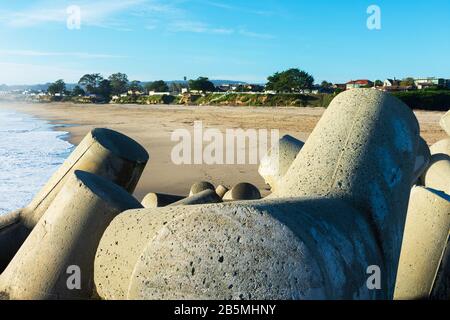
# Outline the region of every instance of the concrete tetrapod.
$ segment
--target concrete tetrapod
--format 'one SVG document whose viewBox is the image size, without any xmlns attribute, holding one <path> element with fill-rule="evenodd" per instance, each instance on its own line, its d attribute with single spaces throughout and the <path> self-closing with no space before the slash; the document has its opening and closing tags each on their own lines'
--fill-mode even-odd
<svg viewBox="0 0 450 320">
<path fill-rule="evenodd" d="M 165 194 L 157 193 L 148 193 L 144 198 L 141 203 L 146 208 L 151 208 L 164 207 L 184 199 L 185 197 L 174 195 Z"/>
<path fill-rule="evenodd" d="M 189 195 L 190 197 L 206 190 L 215 190 L 215 189 L 214 185 L 209 182 L 205 181 L 201 181 L 194 184 L 191 187 Z"/>
<path fill-rule="evenodd" d="M 262 158 L 260 164 L 258 171 L 265 181 L 271 188 L 273 192 L 277 189 L 280 182 L 297 156 L 304 144 L 305 143 L 289 135 L 285 135 L 279 140 L 277 144 L 272 147 L 265 157 Z"/>
<path fill-rule="evenodd" d="M 252 184 L 248 183 L 240 183 L 236 185 L 224 195 L 223 199 L 226 200 L 231 200 L 235 201 L 244 200 L 257 200 L 261 199 L 261 194 L 258 188 Z"/>
<path fill-rule="evenodd" d="M 0 272 L 2 272 L 19 248 L 27 236 L 48 208 L 58 193 L 75 170 L 83 170 L 103 177 L 121 186 L 131 193 L 133 192 L 148 160 L 148 154 L 137 142 L 122 134 L 108 129 L 93 129 L 81 142 L 69 157 L 44 186 L 27 207 L 20 212 L 20 216 L 14 224 L 3 224 L 0 220 Z"/>
<path fill-rule="evenodd" d="M 116 215 L 126 210 L 136 208 L 142 208 L 139 202 L 130 195 L 127 191 L 105 179 L 86 172 L 76 171 L 69 178 L 42 218 L 33 230 L 4 272 L 0 275 L 0 289 L 11 299 L 90 299 L 94 293 L 93 271 L 95 254 L 100 240 L 106 228 Z M 70 273 L 78 270 L 80 276 L 78 289 L 70 288 L 71 280 Z M 74 280 L 75 286 L 78 281 Z"/>
<path fill-rule="evenodd" d="M 371 89 L 354 89 L 339 94 L 331 103 L 283 179 L 280 188 L 269 198 L 308 196 L 314 195 L 342 199 L 349 202 L 357 209 L 368 216 L 375 229 L 382 248 L 386 264 L 383 274 L 388 278 L 388 286 L 392 298 L 394 291 L 396 274 L 411 185 L 414 178 L 414 168 L 418 149 L 419 133 L 419 124 L 410 108 L 390 94 Z"/>
<path fill-rule="evenodd" d="M 441 153 L 432 155 L 430 165 L 423 175 L 422 180 L 425 186 L 429 188 L 435 189 L 450 194 L 450 157 Z"/>
<path fill-rule="evenodd" d="M 106 247 L 121 235 L 131 222 L 135 228 L 134 233 L 145 235 L 139 242 L 129 264 L 131 242 L 118 240 L 123 248 L 114 247 L 108 260 L 96 261 L 96 265 L 110 263 L 110 275 L 125 263 L 128 267 L 121 286 L 121 297 L 127 289 L 126 299 L 305 299 L 384 299 L 388 297 L 385 282 L 381 283 L 383 290 L 371 290 L 366 286 L 368 265 L 383 265 L 382 257 L 367 219 L 343 201 L 317 198 L 248 202 L 237 202 L 199 206 L 147 209 L 143 211 L 131 210 L 117 217 L 108 228 L 104 237 L 111 240 L 100 247 Z M 131 280 L 127 281 L 132 264 L 134 264 Z M 121 253 L 116 261 L 117 252 Z M 139 224 L 132 222 L 139 219 Z"/>
<path fill-rule="evenodd" d="M 399 264 L 395 294 L 395 299 L 409 300 L 412 299 L 428 299 L 430 295 L 433 285 L 448 239 L 450 227 L 450 196 L 438 191 L 421 187 L 414 187 L 412 190 L 406 223 L 400 260 Z"/>
<path fill-rule="evenodd" d="M 446 131 L 447 135 L 449 135 L 450 137 L 450 111 L 449 111 L 441 118 L 440 123 L 440 124 L 443 130 Z"/>
</svg>

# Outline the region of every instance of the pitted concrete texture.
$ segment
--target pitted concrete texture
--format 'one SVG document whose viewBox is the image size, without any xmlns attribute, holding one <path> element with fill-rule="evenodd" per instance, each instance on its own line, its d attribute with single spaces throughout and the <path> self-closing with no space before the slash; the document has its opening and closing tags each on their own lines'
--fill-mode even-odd
<svg viewBox="0 0 450 320">
<path fill-rule="evenodd" d="M 114 219 L 108 227 L 100 241 L 97 251 L 94 266 L 94 279 L 97 291 L 100 297 L 107 300 L 122 300 L 126 298 L 128 288 L 131 275 L 139 256 L 144 249 L 145 245 L 149 242 L 156 233 L 156 231 L 160 229 L 171 219 L 175 217 L 179 207 L 166 207 L 164 211 L 165 215 L 158 215 L 151 217 L 141 210 L 128 211 L 121 214 Z"/>
<path fill-rule="evenodd" d="M 206 190 L 215 190 L 215 189 L 214 185 L 209 182 L 205 181 L 200 181 L 202 182 L 198 182 L 191 186 L 189 196 L 193 196 L 193 195 L 197 194 Z"/>
<path fill-rule="evenodd" d="M 228 188 L 222 185 L 219 185 L 216 189 L 216 193 L 218 194 L 220 198 L 223 198 L 225 195 L 229 190 Z"/>
<path fill-rule="evenodd" d="M 419 141 L 419 145 L 416 157 L 415 165 L 414 170 L 414 177 L 413 182 L 415 182 L 419 180 L 420 183 L 423 183 L 420 178 L 427 169 L 429 167 L 431 160 L 431 155 L 430 150 L 426 142 L 423 138 L 420 137 Z"/>
<path fill-rule="evenodd" d="M 304 144 L 305 143 L 289 135 L 285 135 L 279 140 L 278 144 L 273 146 L 266 156 L 261 159 L 260 165 L 258 171 L 260 175 L 264 178 L 266 183 L 270 186 L 273 192 L 277 189 L 280 182 L 297 156 Z"/>
<path fill-rule="evenodd" d="M 249 183 L 240 183 L 236 185 L 233 188 L 225 194 L 223 199 L 226 200 L 231 200 L 235 201 L 244 200 L 257 200 L 261 199 L 261 194 L 258 188 L 255 186 Z"/>
<path fill-rule="evenodd" d="M 158 193 L 148 193 L 144 198 L 141 203 L 146 208 L 151 208 L 164 207 L 174 203 L 183 199 L 184 199 L 184 197 L 175 195 L 164 194 Z"/>
<path fill-rule="evenodd" d="M 200 204 L 219 203 L 223 201 L 215 191 L 214 189 L 207 189 L 192 196 L 188 197 L 176 202 L 169 205 L 170 206 L 174 206 L 195 205 Z"/>
<path fill-rule="evenodd" d="M 237 202 L 200 206 L 132 210 L 116 218 L 105 233 L 104 239 L 110 239 L 106 247 L 122 254 L 109 256 L 110 274 L 127 263 L 126 273 L 114 283 L 122 283 L 121 296 L 128 284 L 127 299 L 329 299 L 385 299 L 389 297 L 386 272 L 383 267 L 383 258 L 375 240 L 375 236 L 365 216 L 340 200 L 313 198 L 252 202 Z M 371 265 L 381 266 L 382 290 L 369 290 L 367 286 L 367 267 Z M 123 230 L 131 225 L 136 226 L 138 235 L 131 242 Z M 119 241 L 119 245 L 114 247 L 114 241 Z M 133 249 L 133 258 L 128 256 Z M 108 265 L 107 261 L 102 261 L 102 265 Z M 133 264 L 134 270 L 128 275 Z"/>
<path fill-rule="evenodd" d="M 444 154 L 439 153 L 432 155 L 430 165 L 424 174 L 422 178 L 423 183 L 426 187 L 438 190 L 450 194 L 450 157 Z"/>
<path fill-rule="evenodd" d="M 1 291 L 6 293 L 10 299 L 89 299 L 94 295 L 93 269 L 96 250 L 103 233 L 114 217 L 125 210 L 143 207 L 127 191 L 105 179 L 86 172 L 76 171 L 67 181 L 42 218 L 33 230 L 13 259 L 1 276 L 0 285 Z M 67 273 L 71 266 L 75 266 L 81 272 L 80 279 L 80 290 L 69 290 L 68 283 L 76 283 L 76 278 L 70 280 L 71 273 Z"/>
<path fill-rule="evenodd" d="M 406 300 L 415 299 L 425 299 L 429 298 L 438 269 L 448 240 L 450 227 L 450 196 L 442 192 L 421 187 L 414 187 L 412 191 L 406 223 L 396 285 L 395 295 L 395 299 L 402 299 Z"/>
<path fill-rule="evenodd" d="M 283 179 L 279 189 L 269 198 L 307 196 L 315 196 L 338 198 L 345 200 L 367 215 L 372 222 L 381 241 L 385 258 L 389 263 L 390 287 L 393 293 L 403 231 L 411 185 L 414 178 L 414 169 L 418 147 L 419 135 L 419 125 L 411 109 L 398 99 L 389 94 L 371 89 L 354 89 L 339 94 L 331 103 Z"/>
<path fill-rule="evenodd" d="M 445 139 L 441 140 L 440 140 L 430 147 L 431 154 L 433 155 L 438 154 L 442 154 L 446 155 L 450 157 L 450 138 Z"/>
<path fill-rule="evenodd" d="M 443 130 L 450 136 L 450 111 L 448 111 L 441 119 L 440 124 Z"/>
</svg>

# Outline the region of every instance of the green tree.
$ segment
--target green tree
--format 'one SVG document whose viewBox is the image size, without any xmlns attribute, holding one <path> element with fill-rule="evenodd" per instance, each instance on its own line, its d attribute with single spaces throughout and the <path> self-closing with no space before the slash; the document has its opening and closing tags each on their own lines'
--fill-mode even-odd
<svg viewBox="0 0 450 320">
<path fill-rule="evenodd" d="M 73 89 L 71 94 L 75 97 L 76 96 L 83 96 L 85 95 L 85 91 L 79 86 L 78 85 L 73 88 L 75 89 Z"/>
<path fill-rule="evenodd" d="M 204 92 L 213 92 L 215 91 L 215 87 L 213 83 L 206 77 L 200 77 L 195 80 L 189 80 L 189 87 L 192 91 L 193 90 Z"/>
<path fill-rule="evenodd" d="M 114 95 L 119 95 L 123 93 L 128 91 L 128 84 L 129 80 L 127 75 L 123 73 L 116 73 L 111 75 L 108 79 L 110 82 L 111 89 L 111 93 Z"/>
<path fill-rule="evenodd" d="M 268 82 L 266 88 L 269 90 L 273 90 L 279 92 L 298 92 L 305 89 L 311 89 L 314 83 L 314 78 L 308 73 L 304 71 L 297 69 L 291 69 L 282 72 L 278 72 L 268 78 Z"/>
<path fill-rule="evenodd" d="M 147 91 L 164 92 L 168 92 L 169 90 L 169 86 L 162 80 L 158 80 L 160 81 L 156 81 L 149 83 L 147 83 L 146 86 L 145 85 Z"/>
<path fill-rule="evenodd" d="M 188 87 L 184 84 L 176 82 L 172 82 L 170 85 L 169 91 L 170 90 L 172 92 L 181 93 L 183 88 L 187 88 Z"/>
<path fill-rule="evenodd" d="M 101 75 L 97 73 L 98 74 L 87 74 L 82 77 L 79 81 L 78 84 L 84 87 L 88 93 L 93 94 L 100 94 L 99 89 L 100 85 L 104 79 Z"/>
<path fill-rule="evenodd" d="M 48 93 L 53 94 L 51 95 L 59 94 L 63 94 L 66 90 L 66 86 L 65 82 L 61 79 L 53 83 L 48 87 Z"/>
<path fill-rule="evenodd" d="M 378 87 L 380 87 L 384 85 L 383 81 L 379 80 L 376 80 L 375 82 L 375 86 Z"/>
<path fill-rule="evenodd" d="M 414 78 L 410 77 L 406 77 L 408 78 L 404 78 L 400 83 L 400 86 L 415 86 L 415 83 Z"/>
<path fill-rule="evenodd" d="M 144 89 L 140 81 L 135 80 L 133 81 L 129 84 L 129 90 L 142 92 L 143 90 L 144 92 Z"/>
<path fill-rule="evenodd" d="M 97 94 L 101 96 L 106 100 L 109 101 L 111 97 L 112 93 L 112 89 L 110 81 L 106 79 L 104 79 L 100 82 L 99 86 L 97 90 Z"/>
<path fill-rule="evenodd" d="M 334 85 L 330 82 L 328 82 L 324 80 L 323 82 L 322 80 L 321 87 L 324 89 L 329 89 Z"/>
</svg>

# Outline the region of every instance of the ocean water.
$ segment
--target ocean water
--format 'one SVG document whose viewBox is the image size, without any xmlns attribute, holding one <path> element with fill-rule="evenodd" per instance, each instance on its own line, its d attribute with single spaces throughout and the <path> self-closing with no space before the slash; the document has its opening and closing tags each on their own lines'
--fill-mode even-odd
<svg viewBox="0 0 450 320">
<path fill-rule="evenodd" d="M 65 132 L 57 132 L 52 130 L 53 125 L 43 120 L 35 118 L 29 115 L 6 109 L 0 108 L 0 215 L 23 207 L 28 204 L 34 196 L 47 181 L 53 173 L 64 161 L 73 149 L 73 145 L 64 140 Z"/>
</svg>

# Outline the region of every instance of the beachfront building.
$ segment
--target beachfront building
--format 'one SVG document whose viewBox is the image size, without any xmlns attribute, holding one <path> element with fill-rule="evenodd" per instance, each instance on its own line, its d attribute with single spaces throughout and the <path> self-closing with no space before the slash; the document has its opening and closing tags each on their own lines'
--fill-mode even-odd
<svg viewBox="0 0 450 320">
<path fill-rule="evenodd" d="M 418 78 L 414 80 L 416 86 L 419 90 L 428 88 L 433 87 L 445 87 L 449 88 L 450 81 L 442 78 L 429 77 L 427 78 Z"/>
<path fill-rule="evenodd" d="M 373 87 L 374 85 L 374 83 L 373 82 L 369 80 L 364 79 L 362 80 L 353 80 L 347 83 L 346 84 L 346 90 L 361 88 Z"/>
<path fill-rule="evenodd" d="M 401 81 L 394 78 L 395 79 L 386 79 L 383 83 L 383 87 L 393 87 L 400 86 Z"/>
</svg>

